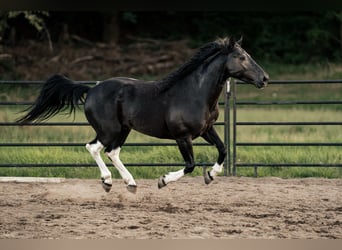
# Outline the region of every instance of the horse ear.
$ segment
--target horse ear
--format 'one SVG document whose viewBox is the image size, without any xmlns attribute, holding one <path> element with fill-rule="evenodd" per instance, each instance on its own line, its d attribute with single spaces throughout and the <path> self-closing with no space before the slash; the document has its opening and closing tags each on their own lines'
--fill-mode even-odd
<svg viewBox="0 0 342 250">
<path fill-rule="evenodd" d="M 239 40 L 236 42 L 241 46 L 243 38 L 243 36 L 241 36 Z"/>
<path fill-rule="evenodd" d="M 234 48 L 236 41 L 234 37 L 230 37 L 229 40 L 229 48 L 232 49 Z"/>
</svg>

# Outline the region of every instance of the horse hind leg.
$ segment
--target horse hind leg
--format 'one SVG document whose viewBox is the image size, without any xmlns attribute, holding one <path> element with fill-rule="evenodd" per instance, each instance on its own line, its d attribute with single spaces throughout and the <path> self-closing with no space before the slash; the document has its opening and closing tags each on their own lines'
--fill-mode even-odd
<svg viewBox="0 0 342 250">
<path fill-rule="evenodd" d="M 116 168 L 127 185 L 127 190 L 135 194 L 137 190 L 137 186 L 135 181 L 133 177 L 126 167 L 124 165 L 120 159 L 119 155 L 121 150 L 121 146 L 123 145 L 130 131 L 131 130 L 125 130 L 121 132 L 121 133 L 112 144 L 111 146 L 106 148 L 106 153 L 108 157 Z"/>
<path fill-rule="evenodd" d="M 111 173 L 102 159 L 100 153 L 101 151 L 104 147 L 100 141 L 96 139 L 96 140 L 87 144 L 86 145 L 87 150 L 88 150 L 96 162 L 100 170 L 101 174 L 102 185 L 105 191 L 109 192 L 112 186 L 112 177 Z"/>
<path fill-rule="evenodd" d="M 106 153 L 108 157 L 119 172 L 125 183 L 126 185 L 127 183 L 127 190 L 133 193 L 136 193 L 137 187 L 136 183 L 132 175 L 131 174 L 124 165 L 120 159 L 119 156 L 121 149 L 121 147 L 117 147 L 109 152 L 106 152 Z"/>
</svg>

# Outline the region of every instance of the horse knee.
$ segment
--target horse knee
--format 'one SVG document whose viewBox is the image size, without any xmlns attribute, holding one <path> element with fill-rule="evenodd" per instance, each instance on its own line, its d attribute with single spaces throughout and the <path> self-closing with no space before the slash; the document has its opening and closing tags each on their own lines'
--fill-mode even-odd
<svg viewBox="0 0 342 250">
<path fill-rule="evenodd" d="M 223 144 L 220 148 L 219 146 L 218 149 L 219 153 L 225 156 L 227 153 L 226 152 L 226 148 Z"/>
<path fill-rule="evenodd" d="M 106 154 L 111 161 L 117 161 L 115 160 L 119 159 L 119 155 L 121 150 L 121 148 L 119 147 L 115 149 L 108 148 L 107 147 L 105 151 L 106 153 Z"/>
<path fill-rule="evenodd" d="M 195 167 L 193 166 L 189 167 L 187 166 L 184 170 L 184 174 L 192 173 Z"/>
<path fill-rule="evenodd" d="M 220 164 L 222 164 L 227 155 L 226 149 L 225 147 L 221 147 L 219 148 L 218 149 L 219 153 L 218 162 Z"/>
<path fill-rule="evenodd" d="M 100 141 L 95 142 L 97 143 L 90 143 L 86 144 L 86 148 L 90 153 L 93 157 L 97 156 L 103 148 L 103 146 Z"/>
</svg>

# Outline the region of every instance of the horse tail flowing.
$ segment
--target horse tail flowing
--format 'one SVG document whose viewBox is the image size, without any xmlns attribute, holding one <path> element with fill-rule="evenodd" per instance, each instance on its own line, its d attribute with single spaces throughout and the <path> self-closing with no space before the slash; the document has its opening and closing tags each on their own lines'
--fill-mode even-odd
<svg viewBox="0 0 342 250">
<path fill-rule="evenodd" d="M 80 100 L 83 104 L 85 100 L 85 94 L 89 91 L 91 87 L 84 85 L 75 83 L 71 80 L 61 75 L 53 75 L 45 82 L 40 91 L 40 93 L 34 104 L 24 111 L 29 112 L 17 121 L 23 124 L 28 123 L 34 121 L 43 121 L 55 115 L 59 112 L 69 109 L 69 114 L 73 113 L 78 105 Z"/>
</svg>

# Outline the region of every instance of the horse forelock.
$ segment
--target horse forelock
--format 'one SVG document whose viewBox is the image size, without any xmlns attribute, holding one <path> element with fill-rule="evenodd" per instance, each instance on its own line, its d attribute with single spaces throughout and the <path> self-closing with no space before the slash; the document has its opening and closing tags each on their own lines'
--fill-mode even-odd
<svg viewBox="0 0 342 250">
<path fill-rule="evenodd" d="M 227 54 L 231 51 L 230 41 L 229 37 L 225 37 L 223 38 L 219 38 L 215 41 L 220 48 L 222 52 L 222 53 Z"/>
</svg>

